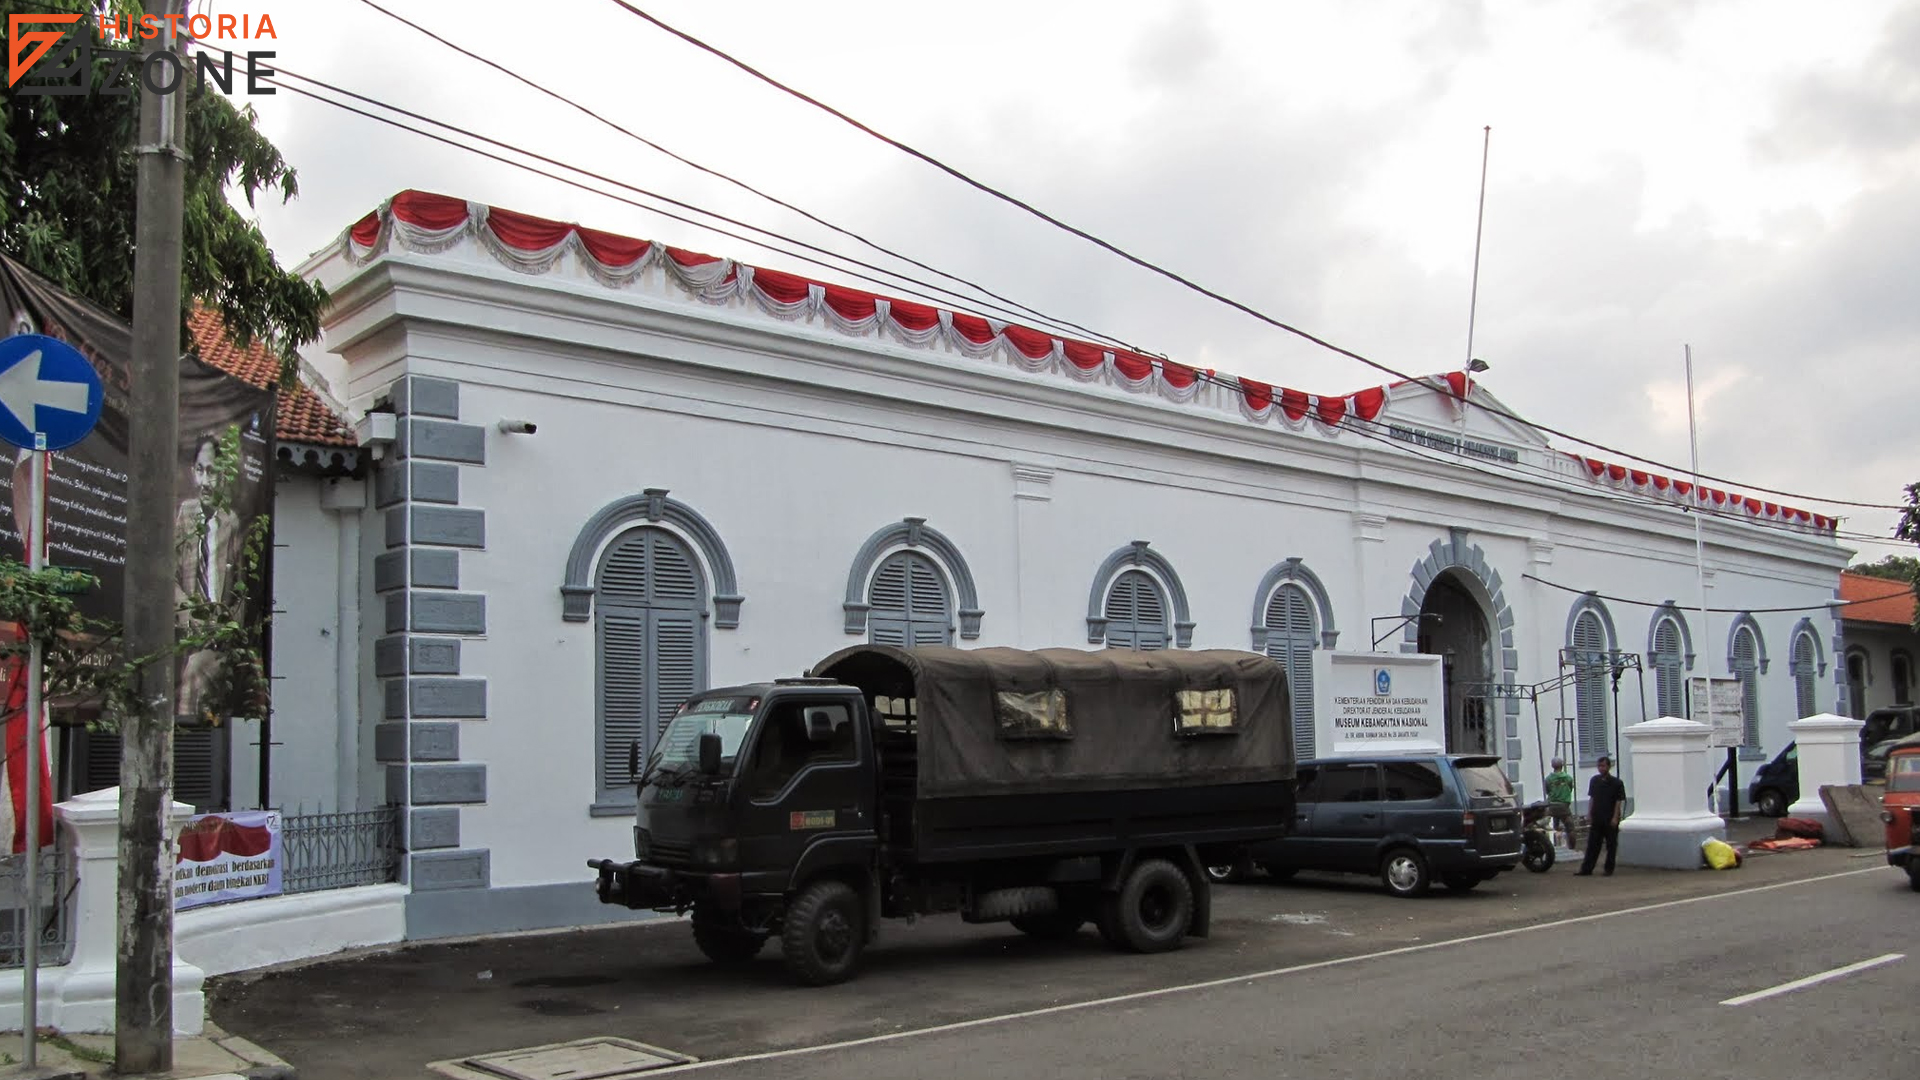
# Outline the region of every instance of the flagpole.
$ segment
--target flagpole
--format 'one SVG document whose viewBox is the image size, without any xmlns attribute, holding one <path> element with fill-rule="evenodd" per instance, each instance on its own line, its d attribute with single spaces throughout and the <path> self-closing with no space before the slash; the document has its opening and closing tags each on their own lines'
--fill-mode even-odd
<svg viewBox="0 0 1920 1080">
<path fill-rule="evenodd" d="M 1691 348 L 1690 344 L 1684 346 L 1688 412 L 1693 502 L 1692 512 L 1694 528 L 1702 648 L 1697 652 L 1705 658 L 1706 712 L 1710 723 L 1714 723 L 1712 659 L 1714 654 L 1710 629 L 1704 562 L 1703 518 L 1705 511 L 1700 482 L 1697 429 Z M 1728 777 L 1728 812 L 1731 817 L 1737 810 L 1737 776 L 1734 771 L 1736 749 L 1728 747 L 1725 773 Z"/>
</svg>

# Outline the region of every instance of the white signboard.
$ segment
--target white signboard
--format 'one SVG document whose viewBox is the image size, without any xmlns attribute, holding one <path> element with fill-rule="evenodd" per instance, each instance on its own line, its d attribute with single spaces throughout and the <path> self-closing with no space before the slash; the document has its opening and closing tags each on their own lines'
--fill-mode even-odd
<svg viewBox="0 0 1920 1080">
<path fill-rule="evenodd" d="M 1445 716 L 1442 659 L 1439 655 L 1314 651 L 1316 755 L 1321 758 L 1399 752 L 1445 752 Z"/>
<path fill-rule="evenodd" d="M 173 887 L 176 911 L 218 902 L 277 895 L 282 891 L 283 856 L 281 838 L 281 814 L 271 811 L 252 811 L 194 816 L 175 839 L 177 856 Z"/>
<path fill-rule="evenodd" d="M 1712 678 L 1690 677 L 1690 720 L 1711 726 L 1709 746 L 1713 748 L 1736 748 L 1744 745 L 1744 698 L 1741 680 L 1737 678 Z"/>
</svg>

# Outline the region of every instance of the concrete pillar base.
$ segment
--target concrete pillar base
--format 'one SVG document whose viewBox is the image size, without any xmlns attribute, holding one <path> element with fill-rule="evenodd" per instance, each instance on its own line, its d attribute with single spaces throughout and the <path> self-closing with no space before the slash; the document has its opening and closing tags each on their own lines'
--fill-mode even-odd
<svg viewBox="0 0 1920 1080">
<path fill-rule="evenodd" d="M 1620 835 L 1618 864 L 1668 869 L 1698 869 L 1704 865 L 1703 842 L 1709 839 L 1725 840 L 1726 828 L 1723 820 L 1711 814 L 1702 814 L 1692 819 L 1670 819 L 1650 820 L 1633 816 L 1623 820 Z"/>
</svg>

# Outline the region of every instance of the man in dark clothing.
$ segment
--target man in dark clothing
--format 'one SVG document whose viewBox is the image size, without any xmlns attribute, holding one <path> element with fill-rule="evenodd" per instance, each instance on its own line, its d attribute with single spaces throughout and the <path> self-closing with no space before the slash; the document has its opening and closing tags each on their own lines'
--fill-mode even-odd
<svg viewBox="0 0 1920 1080">
<path fill-rule="evenodd" d="M 1591 876 L 1603 842 L 1606 849 L 1604 873 L 1609 876 L 1614 872 L 1618 841 L 1618 832 L 1626 798 L 1624 783 L 1611 773 L 1611 758 L 1603 754 L 1597 761 L 1598 773 L 1589 782 L 1589 834 L 1584 860 L 1576 876 Z"/>
</svg>

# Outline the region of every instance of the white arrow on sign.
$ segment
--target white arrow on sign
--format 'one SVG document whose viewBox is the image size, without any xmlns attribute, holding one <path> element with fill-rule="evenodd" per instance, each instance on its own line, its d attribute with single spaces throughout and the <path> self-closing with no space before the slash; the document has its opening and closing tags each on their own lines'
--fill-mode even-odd
<svg viewBox="0 0 1920 1080">
<path fill-rule="evenodd" d="M 38 432 L 37 408 L 43 406 L 69 412 L 84 413 L 88 410 L 89 387 L 86 383 L 42 380 L 39 374 L 43 351 L 36 349 L 0 375 L 0 405 L 10 412 L 31 432 Z"/>
</svg>

